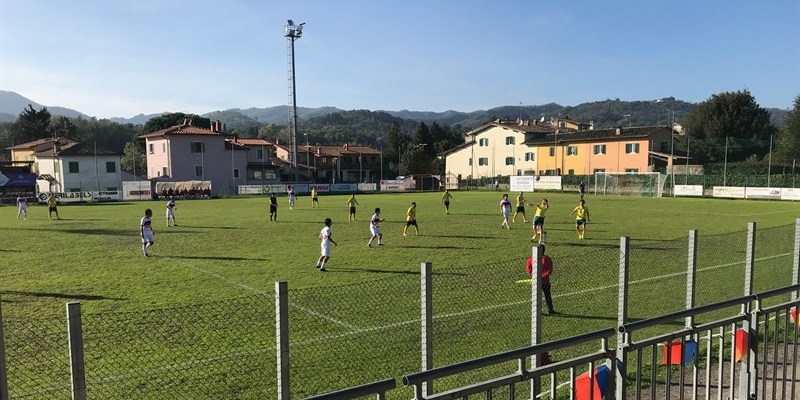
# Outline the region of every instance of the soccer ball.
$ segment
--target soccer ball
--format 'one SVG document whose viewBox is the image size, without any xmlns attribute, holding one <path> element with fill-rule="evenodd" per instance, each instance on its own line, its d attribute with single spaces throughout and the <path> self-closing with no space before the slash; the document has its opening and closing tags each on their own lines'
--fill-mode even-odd
<svg viewBox="0 0 800 400">
<path fill-rule="evenodd" d="M 535 181 L 539 181 L 540 180 L 540 176 L 536 176 L 535 179 Z"/>
</svg>

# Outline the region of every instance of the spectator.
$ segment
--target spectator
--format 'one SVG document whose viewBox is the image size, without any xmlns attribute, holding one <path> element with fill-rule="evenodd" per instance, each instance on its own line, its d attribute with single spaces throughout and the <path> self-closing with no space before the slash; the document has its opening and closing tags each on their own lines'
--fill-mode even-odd
<svg viewBox="0 0 800 400">
<path fill-rule="evenodd" d="M 548 308 L 548 313 L 552 315 L 557 313 L 556 312 L 553 305 L 551 290 L 550 276 L 552 272 L 553 263 L 550 257 L 545 254 L 545 246 L 540 244 L 541 264 L 540 268 L 541 270 L 542 293 L 544 293 L 545 301 Z M 532 256 L 528 258 L 526 265 L 526 271 L 528 275 L 532 277 L 533 263 Z"/>
</svg>

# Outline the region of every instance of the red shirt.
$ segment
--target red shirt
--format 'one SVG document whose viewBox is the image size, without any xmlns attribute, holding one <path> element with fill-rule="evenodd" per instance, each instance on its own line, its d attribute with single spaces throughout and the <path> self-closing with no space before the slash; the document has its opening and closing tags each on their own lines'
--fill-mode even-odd
<svg viewBox="0 0 800 400">
<path fill-rule="evenodd" d="M 548 255 L 543 255 L 541 261 L 541 274 L 542 284 L 549 284 L 550 282 L 549 276 L 552 272 L 552 268 L 553 264 L 551 259 Z M 526 264 L 526 271 L 529 276 L 532 276 L 533 262 L 532 257 L 529 257 Z"/>
</svg>

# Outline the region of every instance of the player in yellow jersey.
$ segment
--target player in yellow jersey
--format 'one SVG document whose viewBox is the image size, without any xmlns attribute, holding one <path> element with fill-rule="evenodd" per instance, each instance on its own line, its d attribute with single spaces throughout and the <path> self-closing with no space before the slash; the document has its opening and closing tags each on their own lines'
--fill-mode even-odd
<svg viewBox="0 0 800 400">
<path fill-rule="evenodd" d="M 356 212 L 356 207 L 361 205 L 356 201 L 355 194 L 352 194 L 350 198 L 348 199 L 347 204 L 347 205 L 349 209 L 349 221 L 353 222 L 354 220 L 355 222 Z"/>
<path fill-rule="evenodd" d="M 441 198 L 441 200 L 445 208 L 446 214 L 450 215 L 449 214 L 449 209 L 450 201 L 453 197 L 449 192 L 449 190 L 445 190 Z"/>
<path fill-rule="evenodd" d="M 546 211 L 549 209 L 549 204 L 547 199 L 543 199 L 540 203 L 536 204 L 527 204 L 530 206 L 535 206 L 536 211 L 533 220 L 533 227 L 534 235 L 530 241 L 533 242 L 538 238 L 538 244 L 545 244 L 546 238 L 545 240 L 543 228 L 545 216 Z"/>
<path fill-rule="evenodd" d="M 570 215 L 576 215 L 576 230 L 578 234 L 578 239 L 584 239 L 585 232 L 586 228 L 586 224 L 590 221 L 588 208 L 586 208 L 584 200 L 580 200 L 578 206 L 574 208 Z"/>
<path fill-rule="evenodd" d="M 313 208 L 316 206 L 316 208 L 319 208 L 318 195 L 318 191 L 317 193 L 316 187 L 311 187 L 312 209 Z"/>
<path fill-rule="evenodd" d="M 407 219 L 406 224 L 403 230 L 403 236 L 407 236 L 407 231 L 409 226 L 414 226 L 415 231 L 417 236 L 419 236 L 419 230 L 416 219 L 416 202 L 412 202 L 410 207 L 408 208 L 407 213 Z"/>
<path fill-rule="evenodd" d="M 512 219 L 512 223 L 515 223 L 515 220 L 518 214 L 522 214 L 523 222 L 527 223 L 528 222 L 526 218 L 525 209 L 525 201 L 524 196 L 521 190 L 519 194 L 516 198 L 516 210 L 513 215 Z"/>
</svg>

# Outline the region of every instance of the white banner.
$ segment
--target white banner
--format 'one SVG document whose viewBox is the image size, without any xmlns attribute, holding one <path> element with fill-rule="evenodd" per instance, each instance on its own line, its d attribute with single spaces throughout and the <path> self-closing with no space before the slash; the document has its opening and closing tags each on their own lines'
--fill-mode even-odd
<svg viewBox="0 0 800 400">
<path fill-rule="evenodd" d="M 238 193 L 241 195 L 256 195 L 263 194 L 264 192 L 264 187 L 260 185 L 239 185 L 238 188 Z"/>
<path fill-rule="evenodd" d="M 675 196 L 703 196 L 703 185 L 675 185 L 674 192 Z"/>
<path fill-rule="evenodd" d="M 743 187 L 714 186 L 712 190 L 712 197 L 731 198 L 737 198 L 741 199 L 745 197 L 745 188 Z"/>
<path fill-rule="evenodd" d="M 95 201 L 117 201 L 122 199 L 122 195 L 120 191 L 95 191 L 91 192 L 93 197 L 91 198 Z"/>
<path fill-rule="evenodd" d="M 562 190 L 562 183 L 561 176 L 536 176 L 534 179 L 534 190 L 553 190 L 558 191 Z"/>
<path fill-rule="evenodd" d="M 335 192 L 353 192 L 357 190 L 357 184 L 333 184 L 331 185 L 330 186 L 330 191 Z"/>
<path fill-rule="evenodd" d="M 151 188 L 150 181 L 123 181 L 122 184 L 123 191 L 122 192 L 122 200 L 148 200 L 152 199 L 151 192 Z"/>
<path fill-rule="evenodd" d="M 53 193 L 56 199 L 58 204 L 69 203 L 84 202 L 92 200 L 92 192 L 87 191 L 85 192 L 75 192 Z M 47 203 L 48 193 L 40 193 L 38 196 L 38 203 Z"/>
<path fill-rule="evenodd" d="M 515 176 L 511 175 L 510 178 L 510 185 L 509 190 L 512 192 L 516 192 L 520 191 L 525 192 L 534 192 L 534 176 L 527 175 L 525 176 Z"/>
<path fill-rule="evenodd" d="M 380 191 L 385 191 L 398 192 L 406 190 L 406 180 L 380 180 Z"/>
<path fill-rule="evenodd" d="M 779 188 L 752 187 L 747 187 L 745 190 L 745 198 L 750 199 L 762 199 L 779 200 L 781 197 L 781 189 Z"/>
<path fill-rule="evenodd" d="M 782 188 L 781 191 L 780 199 L 783 200 L 796 201 L 800 201 L 800 188 Z"/>
<path fill-rule="evenodd" d="M 358 183 L 357 187 L 359 191 L 376 191 L 377 189 L 377 184 L 375 183 Z"/>
</svg>

